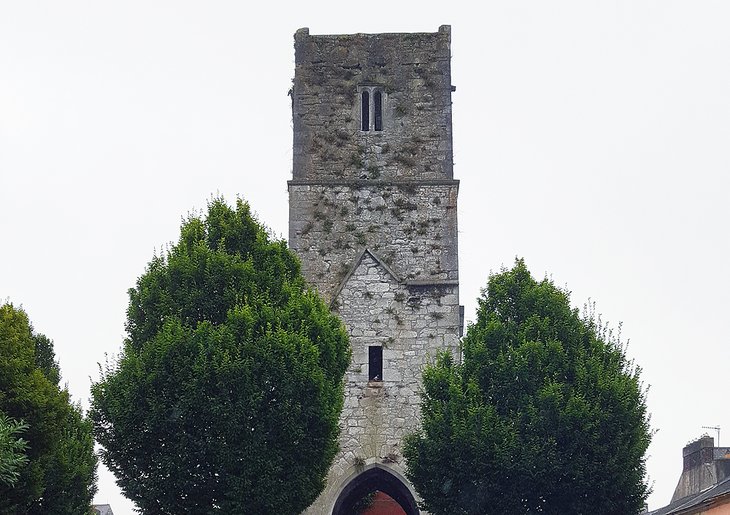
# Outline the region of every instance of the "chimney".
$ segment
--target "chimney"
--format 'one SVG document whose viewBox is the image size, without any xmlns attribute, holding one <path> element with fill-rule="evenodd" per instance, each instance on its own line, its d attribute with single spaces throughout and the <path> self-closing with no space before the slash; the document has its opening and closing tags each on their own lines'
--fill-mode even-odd
<svg viewBox="0 0 730 515">
<path fill-rule="evenodd" d="M 730 448 L 714 448 L 714 438 L 704 435 L 698 439 L 687 444 L 683 450 L 683 471 L 672 498 L 672 502 L 700 492 L 722 480 L 730 474 Z"/>
</svg>

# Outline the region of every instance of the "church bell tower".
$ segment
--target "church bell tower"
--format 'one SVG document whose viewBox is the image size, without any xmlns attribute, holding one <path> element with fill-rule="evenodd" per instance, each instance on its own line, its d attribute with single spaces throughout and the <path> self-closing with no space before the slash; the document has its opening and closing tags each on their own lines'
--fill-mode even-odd
<svg viewBox="0 0 730 515">
<path fill-rule="evenodd" d="M 458 295 L 457 214 L 458 181 L 453 179 L 450 53 L 450 26 L 442 26 L 434 33 L 310 35 L 307 28 L 295 32 L 296 69 L 292 91 L 293 128 L 293 179 L 289 181 L 289 244 L 301 259 L 303 274 L 347 325 L 352 348 L 352 362 L 346 374 L 345 403 L 341 419 L 340 450 L 329 472 L 327 487 L 306 514 L 349 515 L 357 502 L 372 491 L 382 492 L 409 515 L 418 514 L 416 492 L 404 476 L 405 465 L 401 450 L 403 436 L 418 429 L 420 380 L 424 366 L 445 349 L 457 356 L 463 317 Z"/>
</svg>

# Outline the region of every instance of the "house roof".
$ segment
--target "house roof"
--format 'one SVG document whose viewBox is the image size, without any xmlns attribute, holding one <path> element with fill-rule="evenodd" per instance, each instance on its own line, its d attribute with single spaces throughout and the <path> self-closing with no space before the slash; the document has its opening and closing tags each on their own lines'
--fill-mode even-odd
<svg viewBox="0 0 730 515">
<path fill-rule="evenodd" d="M 113 513 L 110 505 L 108 504 L 103 504 L 99 505 L 92 505 L 93 510 L 95 515 L 113 515 Z"/>
<path fill-rule="evenodd" d="M 730 498 L 730 476 L 722 481 L 696 494 L 691 495 L 675 501 L 660 509 L 649 512 L 649 515 L 677 515 L 693 513 L 693 509 L 708 505 L 719 498 L 724 497 Z"/>
</svg>

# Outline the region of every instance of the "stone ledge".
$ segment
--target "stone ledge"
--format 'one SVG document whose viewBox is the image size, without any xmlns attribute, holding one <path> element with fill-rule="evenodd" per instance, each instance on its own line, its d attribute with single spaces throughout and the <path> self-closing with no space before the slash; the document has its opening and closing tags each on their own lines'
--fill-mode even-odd
<svg viewBox="0 0 730 515">
<path fill-rule="evenodd" d="M 287 181 L 288 186 L 336 186 L 340 185 L 349 186 L 408 186 L 412 187 L 416 186 L 440 186 L 444 185 L 451 186 L 458 186 L 461 181 L 453 179 L 433 179 L 396 181 L 390 180 L 373 180 L 351 179 L 317 179 L 313 180 L 299 179 L 295 179 Z"/>
<path fill-rule="evenodd" d="M 456 280 L 406 280 L 405 283 L 408 286 L 458 286 L 460 281 Z"/>
</svg>

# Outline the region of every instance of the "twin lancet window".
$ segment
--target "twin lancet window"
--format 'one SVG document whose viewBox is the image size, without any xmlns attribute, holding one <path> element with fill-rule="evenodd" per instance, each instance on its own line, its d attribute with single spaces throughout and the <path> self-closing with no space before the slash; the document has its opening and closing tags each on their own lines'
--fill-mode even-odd
<svg viewBox="0 0 730 515">
<path fill-rule="evenodd" d="M 359 88 L 361 104 L 361 131 L 383 131 L 383 95 L 382 88 L 375 86 L 362 86 Z"/>
</svg>

